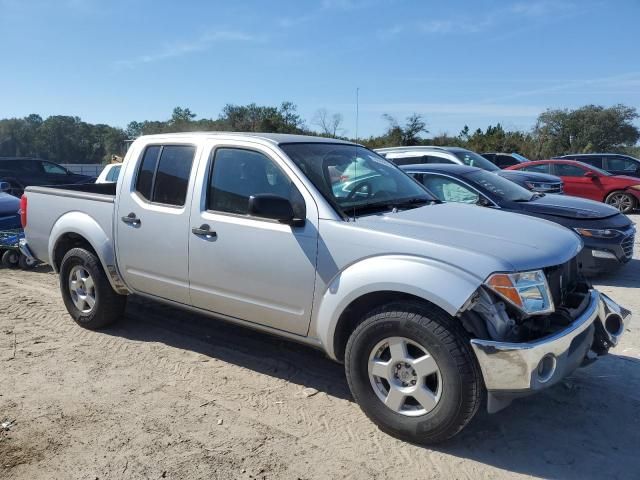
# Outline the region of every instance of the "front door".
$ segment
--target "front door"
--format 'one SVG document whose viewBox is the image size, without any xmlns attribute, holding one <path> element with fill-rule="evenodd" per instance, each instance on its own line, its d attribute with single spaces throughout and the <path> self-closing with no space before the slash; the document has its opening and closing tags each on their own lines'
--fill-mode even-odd
<svg viewBox="0 0 640 480">
<path fill-rule="evenodd" d="M 314 292 L 318 235 L 318 212 L 313 198 L 283 159 L 274 151 L 248 143 L 246 147 L 214 145 L 208 162 L 202 162 L 195 191 L 202 192 L 202 199 L 194 198 L 190 227 L 197 229 L 189 236 L 189 261 L 191 298 L 194 306 L 216 313 L 302 335 L 308 331 Z M 290 198 L 298 215 L 305 220 L 303 225 L 291 226 L 267 219 L 248 215 L 249 196 L 266 193 Z"/>
<path fill-rule="evenodd" d="M 578 165 L 572 164 L 558 163 L 554 165 L 554 174 L 561 177 L 564 183 L 564 192 L 569 195 L 577 196 L 598 201 L 603 201 L 603 189 L 598 173 Z M 595 175 L 592 177 L 585 175 L 590 171 Z"/>
<path fill-rule="evenodd" d="M 193 164 L 197 154 L 195 145 L 173 143 L 164 145 L 148 145 L 140 152 L 133 152 L 130 161 L 137 161 L 135 167 L 127 168 L 123 179 L 116 216 L 117 251 L 120 270 L 128 285 L 137 292 L 155 296 L 186 304 L 190 303 L 188 283 L 188 254 L 190 202 L 192 195 L 191 181 Z"/>
</svg>

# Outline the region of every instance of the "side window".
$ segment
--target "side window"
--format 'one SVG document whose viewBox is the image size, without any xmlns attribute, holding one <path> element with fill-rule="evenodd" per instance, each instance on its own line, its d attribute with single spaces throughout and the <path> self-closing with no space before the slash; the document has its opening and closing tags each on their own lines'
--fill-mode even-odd
<svg viewBox="0 0 640 480">
<path fill-rule="evenodd" d="M 189 179 L 195 151 L 195 147 L 186 145 L 171 145 L 162 147 L 155 177 L 153 192 L 153 201 L 159 203 L 177 206 L 184 206 Z"/>
<path fill-rule="evenodd" d="M 640 163 L 636 162 L 632 160 L 621 157 L 607 157 L 607 169 L 611 170 L 620 171 L 630 172 L 635 173 L 640 166 Z"/>
<path fill-rule="evenodd" d="M 565 164 L 555 164 L 555 174 L 559 176 L 578 177 L 582 177 L 586 172 L 586 170 L 580 167 L 575 165 Z"/>
<path fill-rule="evenodd" d="M 409 156 L 407 157 L 400 157 L 394 158 L 389 160 L 399 166 L 408 165 L 421 164 L 428 163 L 427 156 Z"/>
<path fill-rule="evenodd" d="M 512 157 L 508 155 L 497 155 L 497 161 L 496 163 L 499 167 L 504 168 L 506 167 L 515 165 L 519 163 L 518 161 L 517 161 Z"/>
<path fill-rule="evenodd" d="M 273 194 L 290 199 L 295 188 L 289 179 L 271 159 L 259 152 L 234 148 L 219 148 L 214 151 L 213 166 L 210 176 L 207 203 L 208 210 L 244 215 L 248 214 L 249 196 L 259 194 Z"/>
<path fill-rule="evenodd" d="M 111 169 L 107 175 L 106 180 L 112 182 L 116 182 L 119 176 L 120 171 L 122 167 L 118 165 L 111 168 Z"/>
<path fill-rule="evenodd" d="M 450 202 L 476 204 L 479 200 L 479 194 L 475 191 L 463 184 L 450 178 L 434 175 L 425 174 L 422 180 L 423 185 L 430 191 L 440 200 L 444 202 Z"/>
<path fill-rule="evenodd" d="M 603 161 L 602 157 L 592 156 L 585 156 L 583 157 L 579 157 L 578 160 L 589 165 L 595 166 L 595 167 L 599 168 L 603 168 Z"/>
<path fill-rule="evenodd" d="M 432 164 L 453 164 L 454 162 L 446 158 L 432 155 L 428 155 L 426 156 L 427 160 L 427 163 Z"/>
<path fill-rule="evenodd" d="M 136 185 L 136 190 L 141 196 L 150 201 L 151 201 L 151 195 L 153 183 L 153 180 L 156 169 L 158 158 L 161 148 L 160 146 L 150 146 L 146 148 L 139 170 Z"/>
<path fill-rule="evenodd" d="M 45 173 L 50 174 L 66 175 L 67 171 L 63 168 L 55 164 L 48 162 L 42 162 L 42 166 Z"/>
<path fill-rule="evenodd" d="M 521 170 L 530 172 L 549 173 L 550 171 L 549 164 L 534 164 L 536 165 L 531 165 L 521 168 Z"/>
<path fill-rule="evenodd" d="M 150 146 L 146 148 L 139 170 L 136 185 L 136 191 L 148 201 L 176 206 L 184 206 L 189 178 L 195 152 L 195 147 L 188 145 L 168 145 L 166 146 Z"/>
</svg>

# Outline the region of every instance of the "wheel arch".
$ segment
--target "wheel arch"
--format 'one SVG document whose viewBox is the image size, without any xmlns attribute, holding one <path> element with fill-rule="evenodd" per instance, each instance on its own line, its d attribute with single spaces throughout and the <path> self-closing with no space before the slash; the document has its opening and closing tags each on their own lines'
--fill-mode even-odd
<svg viewBox="0 0 640 480">
<path fill-rule="evenodd" d="M 61 263 L 64 256 L 70 249 L 78 247 L 86 249 L 95 255 L 102 266 L 111 285 L 115 291 L 121 294 L 129 293 L 117 270 L 114 250 L 112 240 L 97 222 L 87 214 L 80 212 L 70 212 L 57 220 L 51 231 L 48 252 L 54 272 L 59 273 Z"/>
<path fill-rule="evenodd" d="M 481 284 L 481 280 L 467 272 L 450 265 L 420 257 L 394 255 L 369 258 L 350 266 L 335 277 L 316 304 L 316 310 L 309 335 L 318 338 L 329 356 L 335 360 L 342 361 L 347 340 L 352 332 L 368 312 L 386 303 L 405 300 L 433 305 L 450 315 L 454 316 Z"/>
</svg>

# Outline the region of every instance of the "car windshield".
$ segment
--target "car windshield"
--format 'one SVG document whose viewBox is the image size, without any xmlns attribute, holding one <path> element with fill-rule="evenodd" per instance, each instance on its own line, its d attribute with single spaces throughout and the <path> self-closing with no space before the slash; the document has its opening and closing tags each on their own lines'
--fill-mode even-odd
<svg viewBox="0 0 640 480">
<path fill-rule="evenodd" d="M 467 166 L 471 166 L 480 168 L 484 170 L 493 171 L 498 171 L 501 169 L 488 160 L 476 153 L 468 150 L 453 150 L 452 153 Z"/>
<path fill-rule="evenodd" d="M 515 152 L 510 155 L 515 158 L 521 162 L 526 162 L 530 161 L 530 160 L 522 155 L 519 154 Z"/>
<path fill-rule="evenodd" d="M 375 153 L 361 146 L 344 144 L 321 143 L 292 143 L 279 145 L 282 149 L 302 171 L 329 202 L 342 214 L 346 216 L 353 214 L 373 213 L 397 208 L 401 209 L 418 207 L 437 200 L 427 190 L 392 163 Z"/>
<path fill-rule="evenodd" d="M 468 180 L 476 184 L 481 188 L 493 195 L 498 197 L 503 200 L 517 202 L 526 202 L 531 200 L 537 195 L 511 181 L 493 173 L 482 171 L 475 171 L 464 175 Z"/>
</svg>

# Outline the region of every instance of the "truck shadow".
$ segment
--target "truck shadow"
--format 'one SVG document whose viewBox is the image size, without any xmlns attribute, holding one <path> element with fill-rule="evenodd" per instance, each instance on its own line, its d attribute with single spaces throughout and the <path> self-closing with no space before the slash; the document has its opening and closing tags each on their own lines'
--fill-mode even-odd
<svg viewBox="0 0 640 480">
<path fill-rule="evenodd" d="M 509 408 L 490 416 L 482 409 L 467 428 L 452 440 L 434 447 L 410 447 L 415 455 L 429 455 L 429 450 L 486 464 L 505 471 L 548 478 L 636 478 L 640 468 L 640 457 L 635 452 L 640 440 L 640 359 L 611 354 L 591 366 L 577 371 L 560 384 L 541 394 L 516 401 Z M 160 342 L 176 348 L 195 352 L 305 387 L 312 387 L 336 398 L 352 400 L 342 366 L 326 358 L 320 351 L 204 316 L 182 311 L 133 296 L 127 308 L 126 320 L 104 333 L 144 342 Z M 384 435 L 379 440 L 389 448 L 401 448 L 395 440 Z"/>
<path fill-rule="evenodd" d="M 611 287 L 615 287 L 636 288 L 640 287 L 640 259 L 634 258 L 614 272 L 592 278 L 591 281 L 596 285 L 601 285 Z"/>
</svg>

